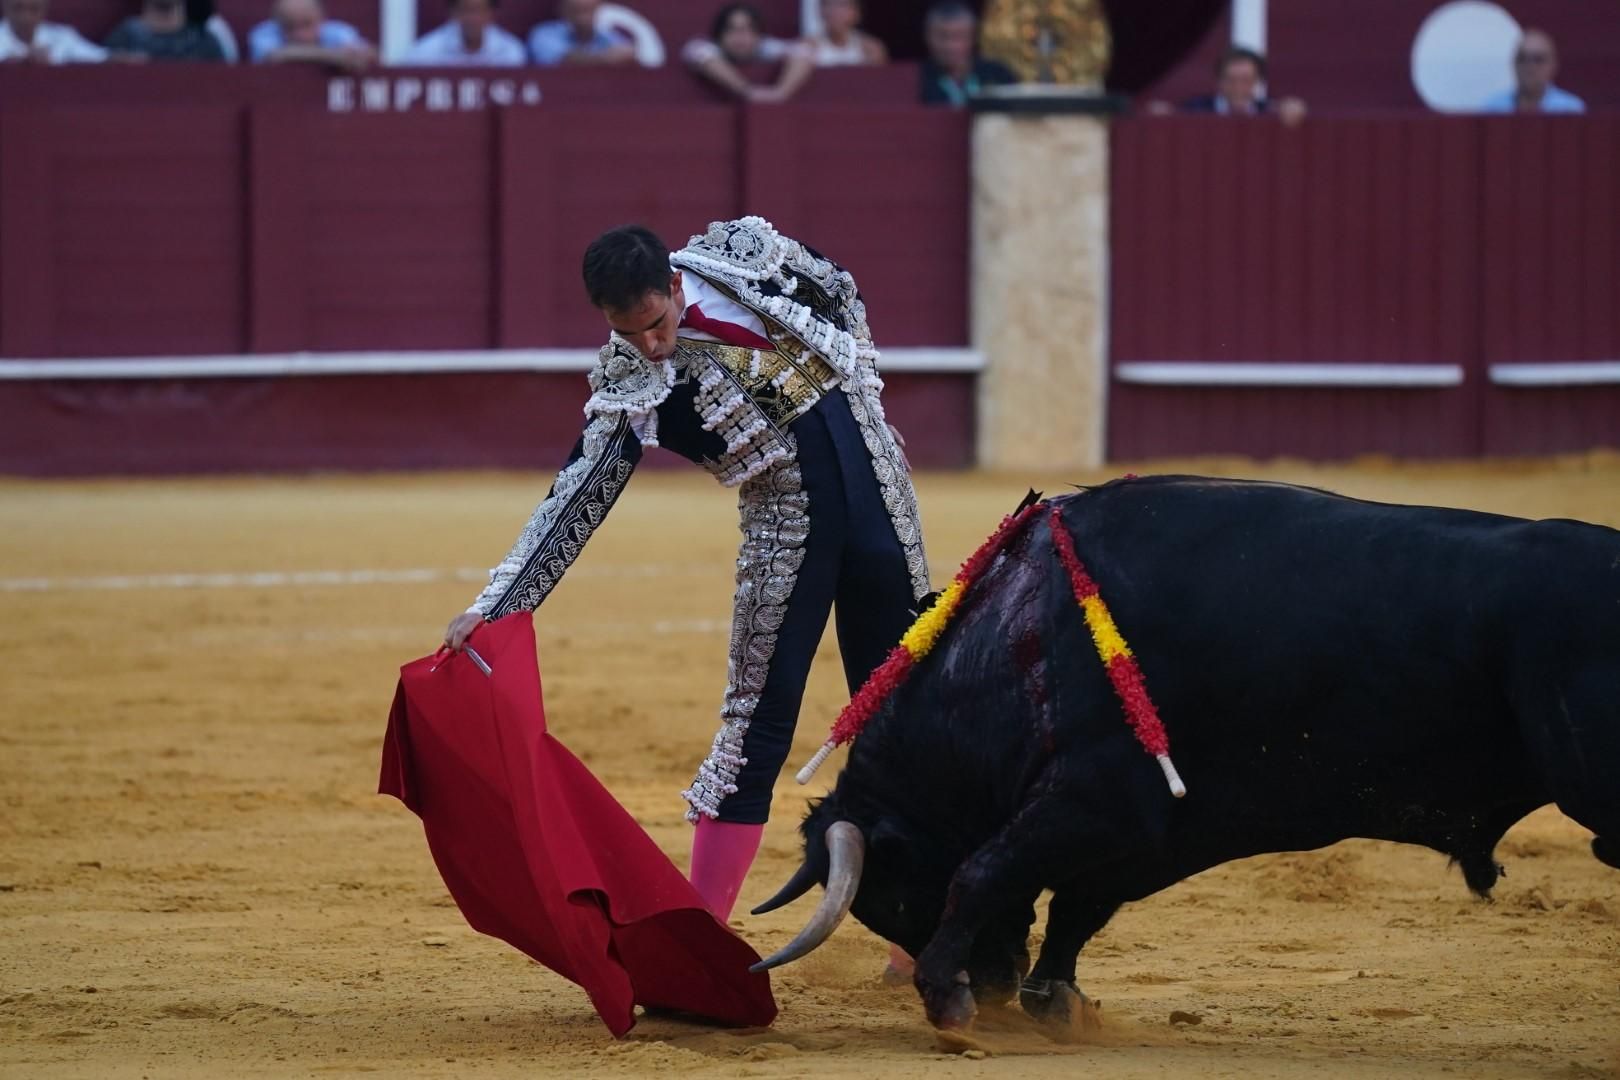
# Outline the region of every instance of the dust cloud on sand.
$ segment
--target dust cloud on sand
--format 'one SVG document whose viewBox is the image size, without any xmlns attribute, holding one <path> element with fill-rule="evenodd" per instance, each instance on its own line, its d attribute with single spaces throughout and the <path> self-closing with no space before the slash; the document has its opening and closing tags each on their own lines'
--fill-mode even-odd
<svg viewBox="0 0 1620 1080">
<path fill-rule="evenodd" d="M 466 927 L 439 880 L 414 817 L 374 791 L 379 743 L 398 664 L 429 651 L 479 586 L 473 569 L 499 560 L 550 476 L 464 475 L 84 483 L 0 482 L 0 1077 L 26 1078 L 415 1077 L 965 1077 L 1595 1077 L 1620 1075 L 1620 875 L 1589 856 L 1585 831 L 1550 809 L 1517 826 L 1499 850 L 1509 872 L 1491 905 L 1474 900 L 1441 856 L 1371 841 L 1229 864 L 1125 910 L 1082 954 L 1081 985 L 1101 1005 L 1093 1026 L 1054 1034 L 1011 1012 L 987 1010 L 965 1040 L 943 1041 L 924 1023 L 914 992 L 881 985 L 885 946 L 853 922 L 819 952 L 775 978 L 783 1013 L 772 1030 L 728 1031 L 648 1018 L 625 1041 L 611 1041 L 576 988 Z M 679 793 L 712 737 L 722 685 L 736 532 L 732 499 L 702 476 L 647 471 L 632 487 L 537 621 L 550 723 L 683 867 L 689 840 Z M 1303 481 L 1365 497 L 1620 523 L 1620 457 L 1598 454 L 1531 463 L 1408 467 L 1196 462 L 1196 471 Z M 947 576 L 1033 482 L 1051 491 L 1101 476 L 1028 476 L 924 475 L 919 484 L 936 572 Z M 798 865 L 795 826 L 810 793 L 783 777 L 762 855 L 740 908 L 766 898 Z M 792 768 L 811 753 L 844 700 L 829 637 L 807 696 Z M 786 942 L 804 915 L 805 904 L 735 924 L 762 951 Z"/>
</svg>

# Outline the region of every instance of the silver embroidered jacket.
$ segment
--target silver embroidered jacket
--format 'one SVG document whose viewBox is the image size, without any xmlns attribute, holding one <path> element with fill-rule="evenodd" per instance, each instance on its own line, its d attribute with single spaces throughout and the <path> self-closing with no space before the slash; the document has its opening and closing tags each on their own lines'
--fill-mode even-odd
<svg viewBox="0 0 1620 1080">
<path fill-rule="evenodd" d="M 602 349 L 591 373 L 584 432 L 555 484 L 471 608 L 489 619 L 537 607 L 555 586 L 618 497 L 646 446 L 661 445 L 707 467 L 725 486 L 736 486 L 795 456 L 789 425 L 833 389 L 841 386 L 858 423 L 910 567 L 914 593 L 920 599 L 929 589 L 915 505 L 901 456 L 885 423 L 874 347 L 862 302 L 851 274 L 756 216 L 715 223 L 670 257 L 673 266 L 698 276 L 760 317 L 778 350 L 774 354 L 682 338 L 670 360 L 654 364 L 615 335 Z"/>
</svg>

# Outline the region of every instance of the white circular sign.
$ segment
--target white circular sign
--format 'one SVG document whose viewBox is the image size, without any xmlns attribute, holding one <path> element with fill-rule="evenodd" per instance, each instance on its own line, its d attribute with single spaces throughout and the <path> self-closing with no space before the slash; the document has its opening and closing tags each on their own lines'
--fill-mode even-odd
<svg viewBox="0 0 1620 1080">
<path fill-rule="evenodd" d="M 1519 24 L 1501 5 L 1483 0 L 1455 0 L 1438 6 L 1421 25 L 1412 46 L 1412 80 L 1417 93 L 1430 108 L 1443 112 L 1477 112 L 1488 97 L 1514 87 L 1513 52 L 1523 32 Z"/>
</svg>

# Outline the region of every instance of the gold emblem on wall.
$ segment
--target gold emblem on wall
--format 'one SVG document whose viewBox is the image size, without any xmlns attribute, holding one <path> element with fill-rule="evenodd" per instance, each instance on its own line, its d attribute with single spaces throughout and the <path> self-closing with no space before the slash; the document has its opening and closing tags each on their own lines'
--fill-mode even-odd
<svg viewBox="0 0 1620 1080">
<path fill-rule="evenodd" d="M 980 48 L 983 55 L 1009 65 L 1025 82 L 1094 87 L 1101 87 L 1111 59 L 1112 39 L 1100 0 L 987 0 L 981 28 Z"/>
</svg>

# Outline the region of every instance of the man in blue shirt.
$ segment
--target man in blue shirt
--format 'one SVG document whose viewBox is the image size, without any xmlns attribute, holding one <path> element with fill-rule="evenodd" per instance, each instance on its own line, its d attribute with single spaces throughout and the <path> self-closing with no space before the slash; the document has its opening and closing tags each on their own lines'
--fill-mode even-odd
<svg viewBox="0 0 1620 1080">
<path fill-rule="evenodd" d="M 1514 58 L 1516 88 L 1494 95 L 1483 104 L 1482 111 L 1489 113 L 1585 113 L 1585 104 L 1580 98 L 1552 85 L 1557 68 L 1556 48 L 1550 35 L 1538 29 L 1526 30 L 1520 40 Z"/>
<path fill-rule="evenodd" d="M 353 71 L 366 69 L 376 58 L 375 50 L 351 24 L 325 18 L 325 11 L 319 0 L 276 0 L 271 19 L 257 25 L 248 33 L 248 49 L 251 62 L 314 62 Z"/>
<path fill-rule="evenodd" d="M 597 27 L 597 17 L 600 0 L 559 0 L 558 19 L 539 24 L 531 31 L 528 41 L 530 52 L 536 65 L 588 64 L 611 65 L 632 63 L 635 59 L 634 47 L 622 38 Z"/>
</svg>

